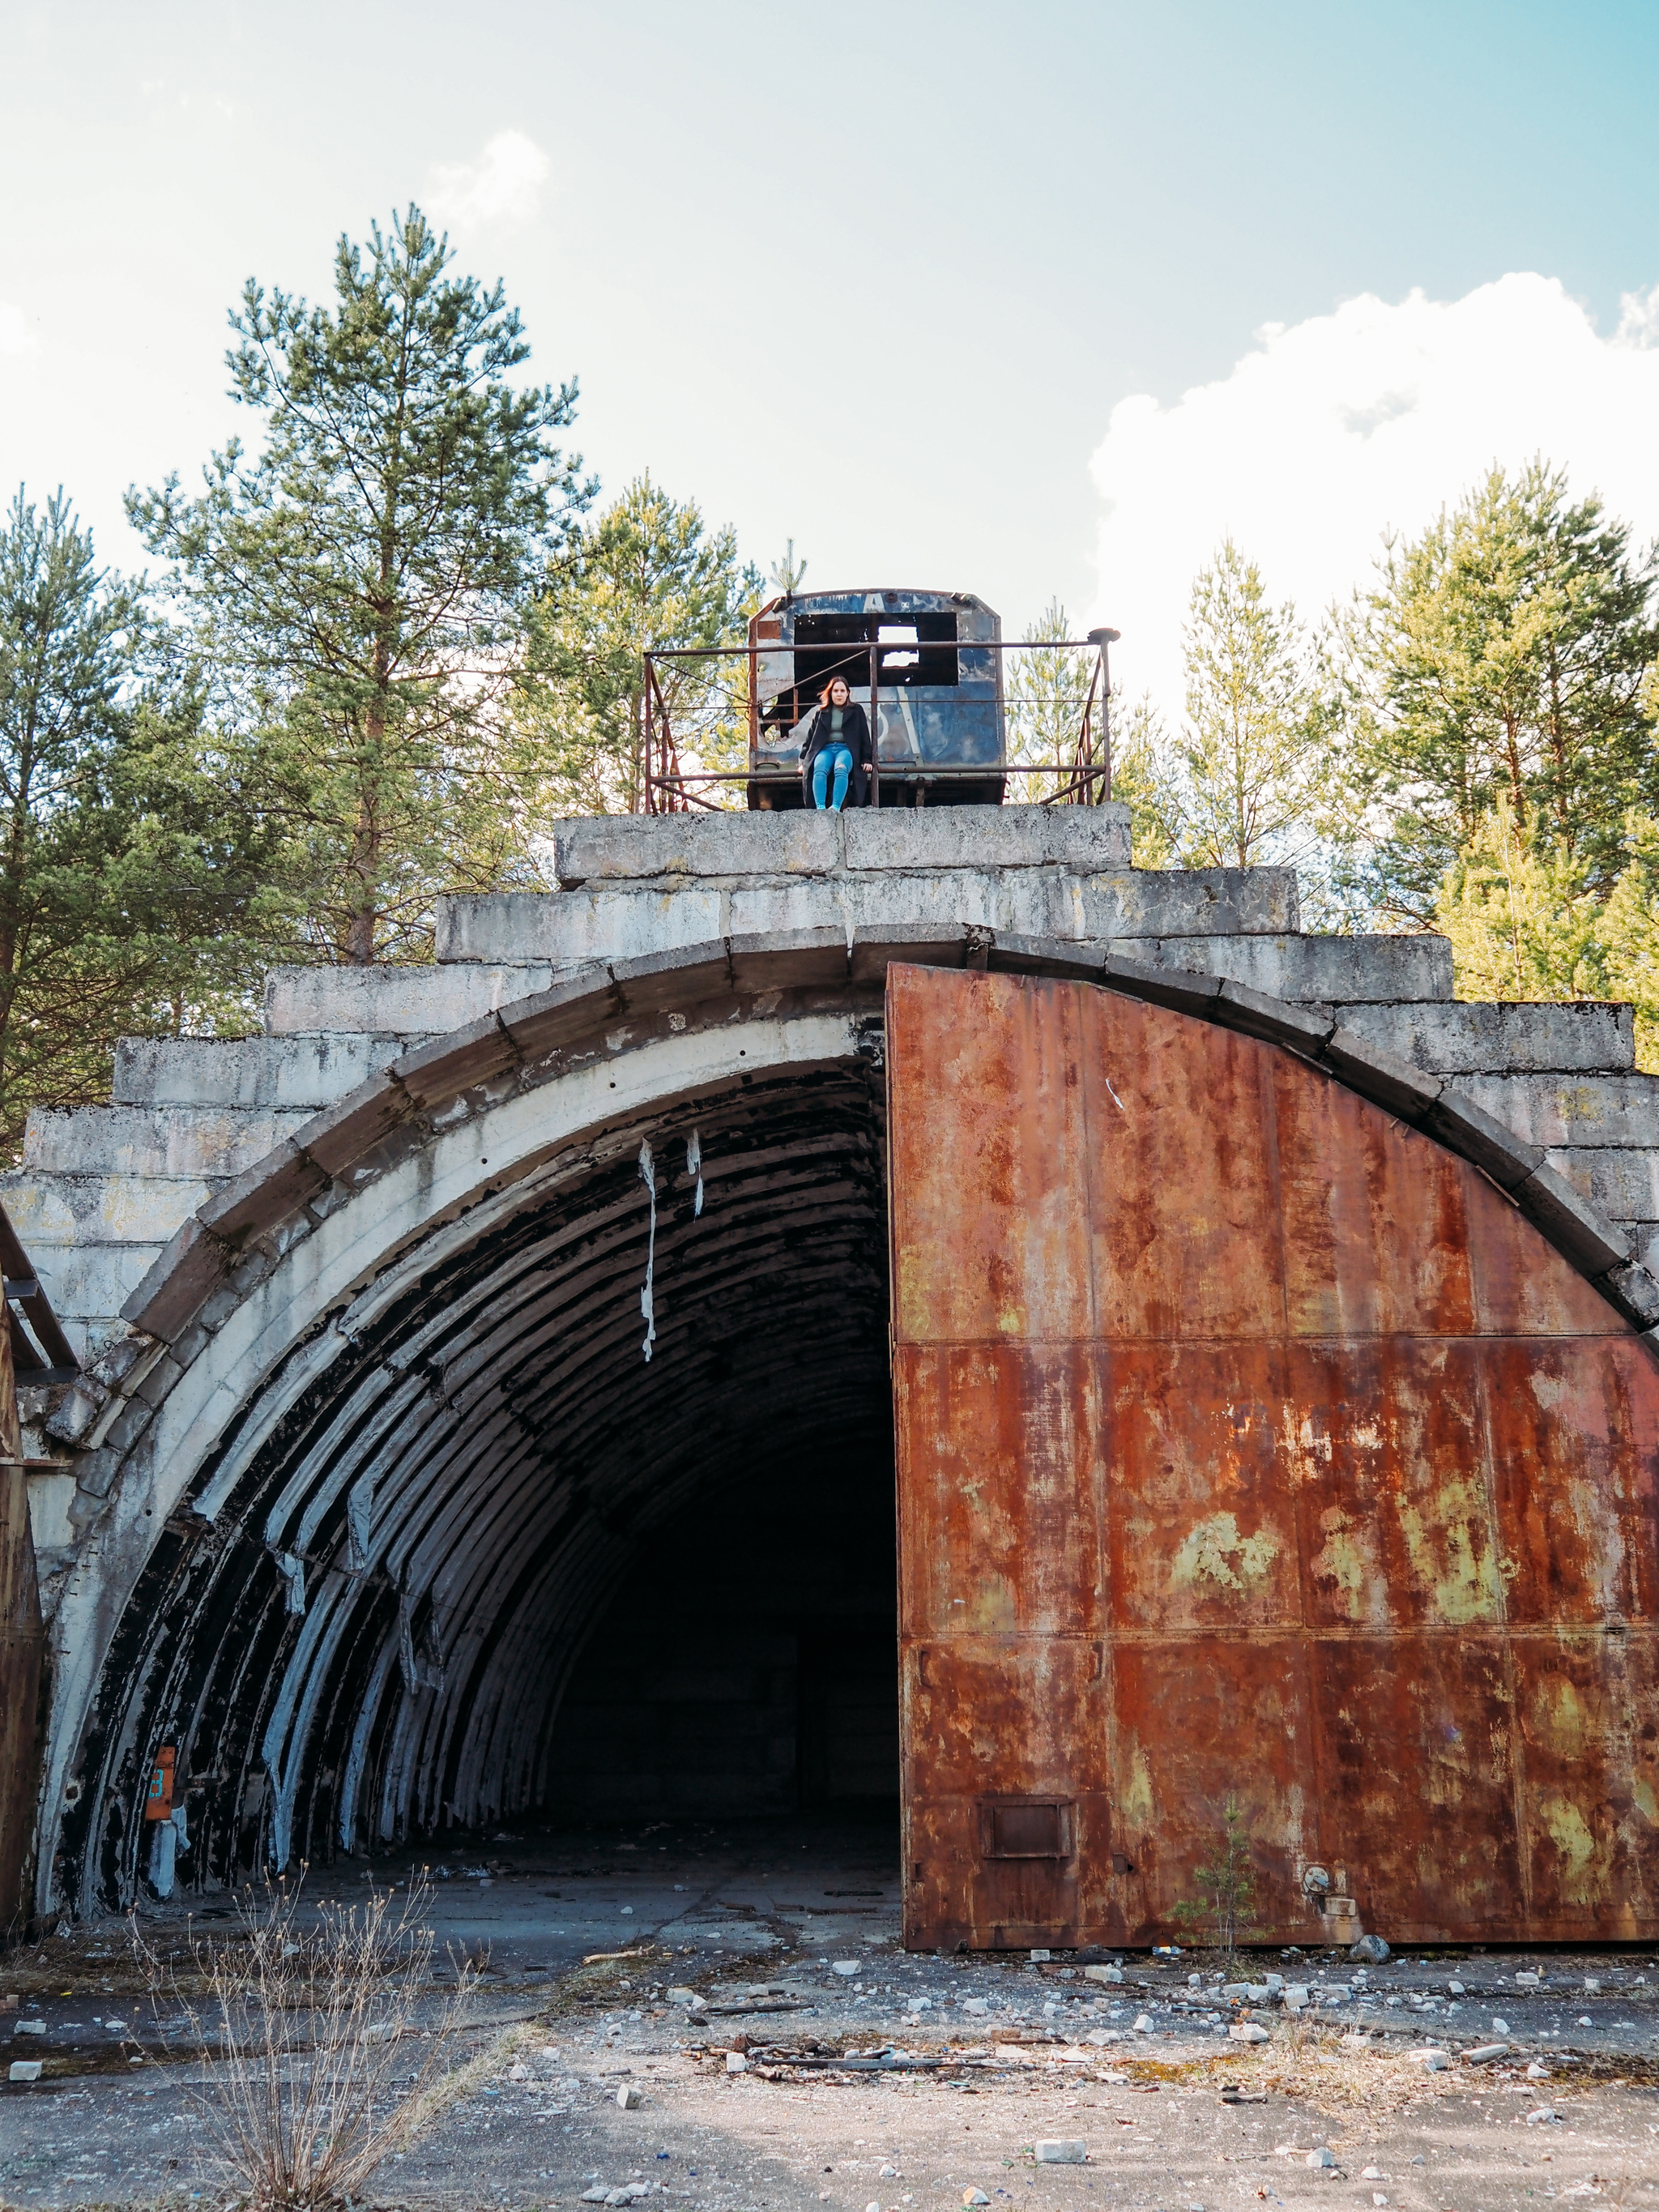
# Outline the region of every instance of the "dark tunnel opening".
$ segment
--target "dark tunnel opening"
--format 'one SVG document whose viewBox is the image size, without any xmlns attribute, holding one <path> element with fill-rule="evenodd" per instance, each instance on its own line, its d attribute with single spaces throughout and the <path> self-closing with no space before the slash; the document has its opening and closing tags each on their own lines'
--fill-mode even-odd
<svg viewBox="0 0 1659 2212">
<path fill-rule="evenodd" d="M 568 1685 L 551 1741 L 548 1812 L 580 1808 L 583 1816 L 668 1819 L 825 1811 L 841 1815 L 896 1816 L 900 1785 L 891 1438 L 872 1422 L 846 1426 L 827 1439 L 800 1437 L 788 1476 L 750 1477 L 708 1493 L 652 1542 L 598 1626 Z"/>
<path fill-rule="evenodd" d="M 154 1833 L 138 1816 L 155 1747 L 172 1745 L 185 1825 L 172 1871 L 180 1889 L 212 1889 L 255 1871 L 514 1826 L 565 1828 L 593 1820 L 875 1815 L 897 1850 L 898 1680 L 883 1073 L 876 1062 L 761 1077 L 653 1112 L 578 1158 L 556 1158 L 388 1262 L 252 1393 L 156 1542 L 117 1630 L 62 1839 L 88 1899 L 120 1905 L 155 1873 Z M 646 1358 L 641 1297 L 651 1269 L 656 1334 Z"/>
</svg>

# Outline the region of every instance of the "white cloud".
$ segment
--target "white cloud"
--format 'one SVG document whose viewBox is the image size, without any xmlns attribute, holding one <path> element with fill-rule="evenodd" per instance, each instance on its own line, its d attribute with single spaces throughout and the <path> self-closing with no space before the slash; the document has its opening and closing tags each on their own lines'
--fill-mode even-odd
<svg viewBox="0 0 1659 2212">
<path fill-rule="evenodd" d="M 1294 326 L 1268 325 L 1226 378 L 1189 392 L 1168 408 L 1145 394 L 1119 403 L 1091 468 L 1108 508 L 1099 532 L 1097 617 L 1122 631 L 1115 665 L 1131 692 L 1148 686 L 1167 708 L 1181 705 L 1180 631 L 1192 576 L 1228 532 L 1260 566 L 1272 598 L 1292 597 L 1308 617 L 1367 579 L 1385 527 L 1413 534 L 1496 460 L 1512 470 L 1537 453 L 1566 469 L 1575 491 L 1594 490 L 1645 540 L 1659 532 L 1659 289 L 1626 296 L 1618 332 L 1605 338 L 1556 279 L 1514 273 L 1450 303 L 1431 302 L 1419 290 L 1395 305 L 1366 295 Z"/>
<path fill-rule="evenodd" d="M 438 166 L 428 197 L 434 215 L 443 223 L 521 222 L 534 215 L 550 167 L 546 155 L 523 132 L 507 129 L 491 138 L 474 162 Z"/>
<path fill-rule="evenodd" d="M 0 356 L 20 356 L 37 351 L 37 342 L 23 310 L 9 302 L 0 301 Z"/>
</svg>

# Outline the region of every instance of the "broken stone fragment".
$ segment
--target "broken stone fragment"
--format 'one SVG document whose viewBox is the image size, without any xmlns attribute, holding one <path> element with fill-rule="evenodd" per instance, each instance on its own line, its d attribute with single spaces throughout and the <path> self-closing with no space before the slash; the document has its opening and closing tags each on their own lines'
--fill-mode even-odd
<svg viewBox="0 0 1659 2212">
<path fill-rule="evenodd" d="M 1081 2139 L 1043 2139 L 1036 2142 L 1033 2149 L 1036 2163 L 1054 2164 L 1084 2164 L 1087 2159 L 1086 2143 Z"/>
<path fill-rule="evenodd" d="M 644 2100 L 642 2092 L 635 2086 L 624 2083 L 618 2087 L 616 2093 L 616 2102 L 619 2109 L 628 2111 L 638 2109 L 643 2106 Z"/>
</svg>

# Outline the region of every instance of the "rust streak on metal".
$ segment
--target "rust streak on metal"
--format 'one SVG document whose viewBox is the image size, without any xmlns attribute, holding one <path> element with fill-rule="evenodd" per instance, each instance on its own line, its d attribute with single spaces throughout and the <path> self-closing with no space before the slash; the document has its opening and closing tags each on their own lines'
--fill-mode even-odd
<svg viewBox="0 0 1659 2212">
<path fill-rule="evenodd" d="M 899 1477 L 907 1942 L 916 1948 L 1146 1942 L 1177 1935 L 1233 1802 L 1249 1833 L 1260 1938 L 1307 1942 L 1331 1933 L 1304 1885 L 1312 1868 L 1393 1940 L 1650 1938 L 1659 1929 L 1659 1370 L 1647 1346 L 1474 1169 L 1279 1048 L 1081 984 L 894 966 L 888 984 L 894 1371 Z"/>
</svg>

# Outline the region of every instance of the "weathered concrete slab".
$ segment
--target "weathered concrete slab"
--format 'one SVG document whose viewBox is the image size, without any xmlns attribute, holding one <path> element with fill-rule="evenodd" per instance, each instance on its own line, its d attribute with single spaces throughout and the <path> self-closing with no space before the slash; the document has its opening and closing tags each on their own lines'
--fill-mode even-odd
<svg viewBox="0 0 1659 2212">
<path fill-rule="evenodd" d="M 595 887 L 551 894 L 509 894 L 448 901 L 440 924 L 439 952 L 443 964 L 546 961 L 553 970 L 568 970 L 586 963 L 639 957 L 734 936 L 763 935 L 829 927 L 858 930 L 949 922 L 988 927 L 1000 934 L 1087 940 L 1293 933 L 1297 917 L 1294 873 L 1283 870 L 1079 872 L 1033 865 L 1009 869 L 956 868 L 934 872 L 869 871 L 737 883 L 717 889 L 689 881 L 678 889 Z M 279 971 L 338 976 L 380 971 Z M 308 1006 L 322 1003 L 313 983 Z"/>
<path fill-rule="evenodd" d="M 452 898 L 444 902 L 438 930 L 438 956 L 441 963 L 532 962 L 550 963 L 546 975 L 584 963 L 635 958 L 719 939 L 726 932 L 725 899 L 721 890 L 689 884 L 680 888 L 585 889 L 550 894 L 522 893 Z"/>
<path fill-rule="evenodd" d="M 1093 808 L 1023 805 L 854 811 L 842 816 L 845 865 L 849 869 L 937 872 L 964 867 L 978 870 L 1058 867 L 1076 874 L 1127 870 L 1130 865 L 1130 822 L 1128 807 L 1114 803 Z"/>
<path fill-rule="evenodd" d="M 785 812 L 732 811 L 656 817 L 611 817 L 569 821 L 554 833 L 554 874 L 562 887 L 671 876 L 715 878 L 764 875 L 828 874 L 842 864 L 840 819 L 830 813 L 801 810 Z"/>
<path fill-rule="evenodd" d="M 1453 983 L 1449 942 L 1442 937 L 1379 935 L 1317 936 L 1242 934 L 1124 940 L 1116 949 L 1152 964 L 1215 975 L 1293 1002 L 1333 1006 L 1370 1002 L 1451 1001 Z"/>
<path fill-rule="evenodd" d="M 562 887 L 676 876 L 713 879 L 828 875 L 845 870 L 1003 869 L 1057 866 L 1080 873 L 1129 866 L 1128 808 L 1114 804 L 1097 808 L 1026 806 L 860 810 L 840 815 L 808 810 L 773 813 L 727 812 L 654 817 L 613 817 L 569 822 L 554 833 L 554 873 Z"/>
<path fill-rule="evenodd" d="M 1081 893 L 1082 927 L 1073 933 L 1105 944 L 1120 938 L 1208 937 L 1236 933 L 1292 934 L 1299 930 L 1299 893 L 1294 870 L 1263 867 L 1248 870 L 1131 871 L 1084 878 Z"/>
<path fill-rule="evenodd" d="M 34 1111 L 27 1118 L 23 1164 L 39 1172 L 67 1175 L 96 1174 L 171 1177 L 234 1176 L 262 1158 L 309 1116 L 304 1109 L 113 1106 Z"/>
<path fill-rule="evenodd" d="M 33 1254 L 46 1244 L 165 1243 L 185 1218 L 206 1200 L 217 1186 L 217 1179 L 98 1173 L 49 1176 L 29 1169 L 0 1177 L 0 1198 L 26 1249 Z"/>
<path fill-rule="evenodd" d="M 1546 1146 L 1659 1146 L 1659 1077 L 1637 1073 L 1627 1075 L 1491 1074 L 1469 1077 L 1462 1086 L 1492 1114 L 1530 1142 Z"/>
<path fill-rule="evenodd" d="M 1612 1218 L 1622 1223 L 1638 1221 L 1659 1222 L 1659 1152 L 1630 1148 L 1564 1146 L 1549 1148 L 1547 1162 L 1579 1193 Z"/>
<path fill-rule="evenodd" d="M 235 1039 L 125 1039 L 118 1043 L 112 1096 L 115 1103 L 139 1105 L 189 1104 L 313 1109 L 329 1103 L 376 1073 L 397 1055 L 398 1045 L 372 1034 L 320 1033 Z"/>
<path fill-rule="evenodd" d="M 1630 1006 L 1593 1003 L 1555 1004 L 1525 1003 L 1452 1005 L 1345 1005 L 1337 1010 L 1343 1025 L 1426 1068 L 1443 1073 L 1626 1073 L 1634 1066 L 1633 1016 Z"/>
<path fill-rule="evenodd" d="M 264 1018 L 267 1033 L 276 1036 L 331 1030 L 384 1033 L 398 1036 L 409 1046 L 470 1022 L 517 998 L 548 988 L 553 977 L 545 962 L 527 962 L 461 969 L 444 967 L 284 967 L 270 970 L 265 982 Z"/>
<path fill-rule="evenodd" d="M 115 1316 L 165 1248 L 161 1243 L 68 1247 L 44 1245 L 29 1255 L 57 1316 L 65 1322 L 94 1320 L 106 1321 Z"/>
</svg>

